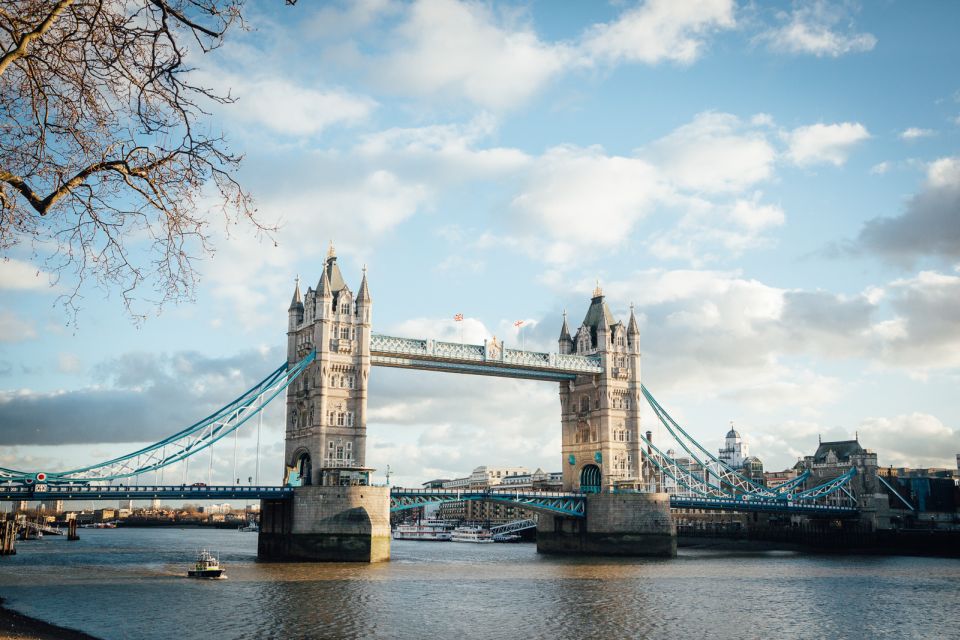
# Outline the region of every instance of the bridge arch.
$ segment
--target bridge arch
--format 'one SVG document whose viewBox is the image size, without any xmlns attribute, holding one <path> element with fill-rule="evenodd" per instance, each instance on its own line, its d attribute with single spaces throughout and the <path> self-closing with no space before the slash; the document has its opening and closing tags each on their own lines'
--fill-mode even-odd
<svg viewBox="0 0 960 640">
<path fill-rule="evenodd" d="M 294 453 L 287 470 L 287 477 L 284 484 L 292 486 L 313 485 L 312 476 L 313 472 L 312 465 L 312 458 L 309 450 L 303 447 L 299 447 Z"/>
<path fill-rule="evenodd" d="M 587 493 L 599 493 L 601 489 L 601 470 L 596 464 L 587 464 L 582 467 L 580 474 L 580 491 Z"/>
</svg>

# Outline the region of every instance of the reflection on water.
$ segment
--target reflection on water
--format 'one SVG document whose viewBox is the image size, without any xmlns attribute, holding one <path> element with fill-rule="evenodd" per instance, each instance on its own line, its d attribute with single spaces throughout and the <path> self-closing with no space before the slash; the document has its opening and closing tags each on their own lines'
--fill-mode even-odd
<svg viewBox="0 0 960 640">
<path fill-rule="evenodd" d="M 342 564 L 267 564 L 255 562 L 257 534 L 199 529 L 82 530 L 78 543 L 50 537 L 18 545 L 18 555 L 0 559 L 0 592 L 16 610 L 105 638 L 163 638 L 227 640 L 231 638 L 522 638 L 621 637 L 686 638 L 854 637 L 929 638 L 960 634 L 960 560 L 894 557 L 810 556 L 779 552 L 749 554 L 683 550 L 677 559 L 558 558 L 538 555 L 532 544 L 488 545 L 394 541 L 392 562 L 374 565 Z M 184 573 L 201 546 L 218 552 L 230 578 L 224 581 L 189 580 Z"/>
</svg>

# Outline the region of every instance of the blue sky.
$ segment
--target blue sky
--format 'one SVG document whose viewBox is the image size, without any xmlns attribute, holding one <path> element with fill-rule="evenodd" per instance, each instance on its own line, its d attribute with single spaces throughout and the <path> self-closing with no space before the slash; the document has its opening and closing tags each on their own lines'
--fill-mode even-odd
<svg viewBox="0 0 960 640">
<path fill-rule="evenodd" d="M 275 243 L 209 216 L 217 255 L 201 263 L 195 299 L 133 323 L 116 295 L 85 284 L 77 325 L 68 324 L 46 263 L 16 248 L 0 266 L 0 465 L 54 469 L 125 451 L 174 431 L 229 400 L 282 361 L 288 303 L 296 274 L 314 285 L 329 241 L 334 240 L 345 275 L 355 290 L 367 264 L 377 332 L 414 336 L 456 337 L 452 315 L 463 312 L 465 339 L 478 342 L 492 334 L 517 344 L 514 320 L 525 319 L 525 347 L 554 350 L 564 308 L 578 325 L 597 279 L 621 319 L 634 302 L 641 321 L 646 386 L 708 446 L 718 447 L 731 419 L 769 470 L 783 468 L 814 449 L 818 439 L 853 437 L 879 452 L 881 464 L 952 466 L 960 447 L 960 410 L 955 400 L 960 368 L 960 46 L 955 35 L 960 5 L 944 2 L 740 2 L 496 3 L 370 0 L 356 3 L 250 3 L 248 32 L 233 32 L 223 48 L 195 59 L 197 79 L 238 96 L 235 105 L 217 106 L 209 120 L 246 159 L 238 177 L 255 196 L 262 218 L 282 224 Z M 464 473 L 482 463 L 559 468 L 559 407 L 554 385 L 377 369 L 371 383 L 368 461 L 405 483 Z M 280 480 L 283 418 L 268 415 L 263 456 L 266 479 Z M 251 465 L 253 437 L 244 434 L 244 461 Z"/>
</svg>

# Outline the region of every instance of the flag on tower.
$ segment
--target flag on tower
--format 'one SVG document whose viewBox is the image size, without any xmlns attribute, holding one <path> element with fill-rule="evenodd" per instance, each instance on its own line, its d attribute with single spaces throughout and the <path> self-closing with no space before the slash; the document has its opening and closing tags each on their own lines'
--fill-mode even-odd
<svg viewBox="0 0 960 640">
<path fill-rule="evenodd" d="M 458 322 L 463 321 L 463 315 L 462 313 L 458 313 L 454 316 L 454 320 Z"/>
<path fill-rule="evenodd" d="M 517 327 L 519 327 L 523 325 L 524 324 L 524 320 L 518 320 L 514 322 L 514 326 Z"/>
</svg>

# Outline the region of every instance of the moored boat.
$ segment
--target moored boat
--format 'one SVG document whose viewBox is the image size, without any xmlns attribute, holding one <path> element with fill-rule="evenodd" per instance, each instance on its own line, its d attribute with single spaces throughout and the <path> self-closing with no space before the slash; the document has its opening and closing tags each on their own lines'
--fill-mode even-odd
<svg viewBox="0 0 960 640">
<path fill-rule="evenodd" d="M 204 549 L 199 554 L 193 569 L 188 569 L 188 577 L 201 578 L 219 578 L 224 577 L 222 568 L 219 563 L 219 559 Z"/>
<path fill-rule="evenodd" d="M 413 523 L 402 523 L 397 525 L 393 532 L 393 538 L 397 540 L 445 541 L 450 541 L 452 537 L 451 529 L 451 525 L 443 521 L 429 520 Z"/>
<path fill-rule="evenodd" d="M 490 531 L 478 526 L 462 526 L 455 529 L 452 533 L 451 540 L 455 542 L 478 543 L 493 543 L 493 537 Z"/>
</svg>

